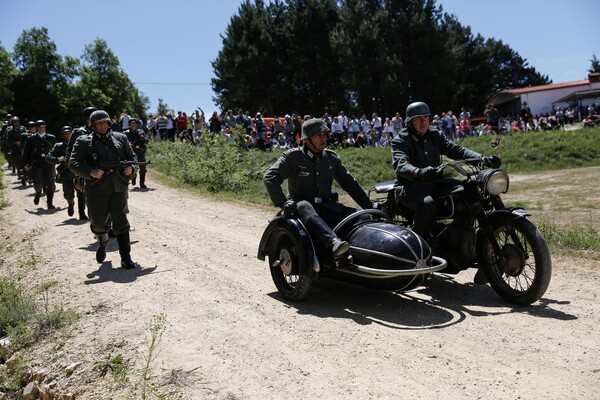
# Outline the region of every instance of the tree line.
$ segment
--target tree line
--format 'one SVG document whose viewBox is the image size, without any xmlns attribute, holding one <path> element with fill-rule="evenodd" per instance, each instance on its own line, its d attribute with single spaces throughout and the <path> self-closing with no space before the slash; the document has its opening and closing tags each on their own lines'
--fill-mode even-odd
<svg viewBox="0 0 600 400">
<path fill-rule="evenodd" d="M 343 110 L 358 113 L 375 111 L 383 115 L 392 115 L 413 101 L 424 100 L 435 110 L 466 107 L 476 113 L 483 111 L 486 101 L 498 90 L 552 83 L 548 77 L 539 73 L 516 52 L 500 40 L 475 35 L 454 16 L 446 13 L 432 0 L 275 0 L 266 5 L 263 0 L 247 1 L 241 4 L 222 37 L 222 49 L 212 63 L 215 74 L 212 83 L 216 103 L 223 109 L 235 109 L 239 107 L 272 115 L 292 112 L 320 114 L 326 111 L 333 113 Z"/>
<path fill-rule="evenodd" d="M 84 107 L 91 105 L 98 107 L 102 107 L 112 115 L 120 113 L 122 109 L 126 109 L 131 113 L 145 115 L 150 103 L 148 98 L 136 88 L 122 68 L 118 59 L 104 40 L 98 39 L 86 46 L 80 58 L 59 55 L 55 44 L 49 37 L 47 27 L 27 29 L 18 38 L 10 55 L 0 43 L 0 110 L 2 117 L 9 112 L 22 118 L 43 119 L 48 123 L 48 132 L 58 132 L 62 124 L 68 123 L 82 125 L 85 121 L 82 111 Z"/>
</svg>

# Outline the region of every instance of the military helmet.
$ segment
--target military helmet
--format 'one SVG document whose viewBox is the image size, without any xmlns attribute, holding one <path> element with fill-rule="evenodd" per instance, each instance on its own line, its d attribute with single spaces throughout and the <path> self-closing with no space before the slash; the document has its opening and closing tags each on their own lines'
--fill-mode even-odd
<svg viewBox="0 0 600 400">
<path fill-rule="evenodd" d="M 420 116 L 430 116 L 430 110 L 427 104 L 423 102 L 414 102 L 409 104 L 406 110 L 406 115 L 405 122 L 408 123 L 412 118 Z"/>
<path fill-rule="evenodd" d="M 61 128 L 61 132 L 70 131 L 72 131 L 72 127 L 70 126 L 64 126 Z"/>
<path fill-rule="evenodd" d="M 13 116 L 12 119 L 13 124 L 15 122 L 20 122 L 20 120 L 18 116 Z"/>
<path fill-rule="evenodd" d="M 97 110 L 93 112 L 92 112 L 90 116 L 90 120 L 92 125 L 93 125 L 97 122 L 106 121 L 110 123 L 111 121 L 109 114 L 106 111 L 102 110 Z"/>
<path fill-rule="evenodd" d="M 36 126 L 46 126 L 46 125 L 45 121 L 40 119 L 41 120 L 37 120 L 36 122 Z"/>
<path fill-rule="evenodd" d="M 89 118 L 92 113 L 97 110 L 95 107 L 92 106 L 84 108 L 83 112 L 86 118 Z"/>
<path fill-rule="evenodd" d="M 316 135 L 322 134 L 320 133 L 324 132 L 330 133 L 330 130 L 322 119 L 318 118 L 314 118 L 306 120 L 302 126 L 302 132 L 301 139 L 306 139 Z"/>
<path fill-rule="evenodd" d="M 29 127 L 34 127 L 36 126 L 36 122 L 34 121 L 28 121 L 26 125 L 29 129 Z"/>
<path fill-rule="evenodd" d="M 128 124 L 131 125 L 132 123 L 136 123 L 136 125 L 138 121 L 134 118 L 129 118 Z"/>
</svg>

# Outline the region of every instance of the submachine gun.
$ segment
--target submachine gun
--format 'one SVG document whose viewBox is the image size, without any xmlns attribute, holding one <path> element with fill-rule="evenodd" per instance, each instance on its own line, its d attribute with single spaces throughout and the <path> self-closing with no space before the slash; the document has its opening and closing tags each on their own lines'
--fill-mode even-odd
<svg viewBox="0 0 600 400">
<path fill-rule="evenodd" d="M 106 162 L 97 162 L 97 168 L 103 170 L 107 172 L 104 176 L 110 173 L 114 172 L 118 172 L 121 177 L 127 181 L 131 180 L 135 174 L 135 170 L 133 175 L 125 176 L 121 171 L 128 166 L 143 165 L 151 164 L 151 161 L 139 162 L 141 161 L 108 161 Z"/>
</svg>

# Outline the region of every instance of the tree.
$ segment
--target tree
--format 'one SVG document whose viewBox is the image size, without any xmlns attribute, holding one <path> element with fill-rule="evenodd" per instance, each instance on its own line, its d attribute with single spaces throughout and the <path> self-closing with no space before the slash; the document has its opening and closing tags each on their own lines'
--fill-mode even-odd
<svg viewBox="0 0 600 400">
<path fill-rule="evenodd" d="M 588 73 L 591 74 L 591 73 L 600 72 L 600 61 L 597 59 L 595 54 L 593 54 L 591 61 L 590 59 L 591 65 L 589 70 L 588 68 Z"/>
<path fill-rule="evenodd" d="M 14 94 L 11 89 L 13 81 L 16 75 L 16 70 L 10 58 L 10 55 L 0 43 L 0 117 L 4 117 L 8 112 L 12 112 L 13 108 Z"/>
<path fill-rule="evenodd" d="M 25 118 L 34 120 L 41 118 L 46 120 L 50 132 L 57 132 L 64 119 L 64 110 L 59 99 L 60 88 L 64 88 L 68 80 L 68 70 L 63 63 L 62 58 L 56 53 L 56 45 L 49 38 L 47 28 L 33 28 L 23 32 L 14 45 L 13 60 L 18 72 L 12 84 L 12 89 L 15 94 L 14 112 Z"/>
</svg>

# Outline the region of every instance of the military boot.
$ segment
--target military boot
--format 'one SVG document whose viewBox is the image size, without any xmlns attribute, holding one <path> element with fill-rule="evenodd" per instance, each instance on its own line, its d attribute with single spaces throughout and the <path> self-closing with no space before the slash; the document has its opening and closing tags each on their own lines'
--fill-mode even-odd
<svg viewBox="0 0 600 400">
<path fill-rule="evenodd" d="M 109 239 L 107 234 L 106 233 L 104 234 L 98 234 L 97 233 L 96 238 L 99 244 L 96 253 L 96 262 L 101 263 L 105 260 L 106 256 L 106 249 L 108 245 Z"/>
<path fill-rule="evenodd" d="M 82 220 L 88 220 L 88 218 L 86 214 L 85 213 L 85 198 L 83 197 L 78 197 L 78 205 L 79 219 Z"/>
<path fill-rule="evenodd" d="M 36 191 L 34 198 L 34 204 L 37 205 L 39 204 L 40 196 L 41 198 L 41 193 L 37 192 Z"/>
<path fill-rule="evenodd" d="M 57 208 L 53 205 L 53 200 L 54 194 L 53 192 L 49 192 L 46 194 L 47 200 L 47 209 L 50 210 Z"/>
<path fill-rule="evenodd" d="M 148 187 L 145 184 L 145 178 L 146 172 L 140 172 L 140 188 L 145 189 Z"/>
<path fill-rule="evenodd" d="M 131 247 L 130 244 L 130 236 L 128 230 L 127 232 L 119 234 L 116 236 L 118 244 L 119 249 L 119 253 L 121 257 L 121 267 L 127 269 L 132 269 L 136 267 L 136 263 L 132 261 L 130 254 Z"/>
<path fill-rule="evenodd" d="M 68 204 L 68 208 L 67 213 L 68 211 L 68 216 L 73 216 L 74 214 L 74 201 L 73 199 L 69 199 L 67 200 Z"/>
<path fill-rule="evenodd" d="M 330 251 L 334 259 L 342 258 L 349 250 L 350 247 L 347 241 L 342 241 L 325 222 L 323 219 L 317 216 L 312 216 L 306 221 L 306 226 L 314 240 L 319 243 L 323 243 L 324 250 Z"/>
</svg>

